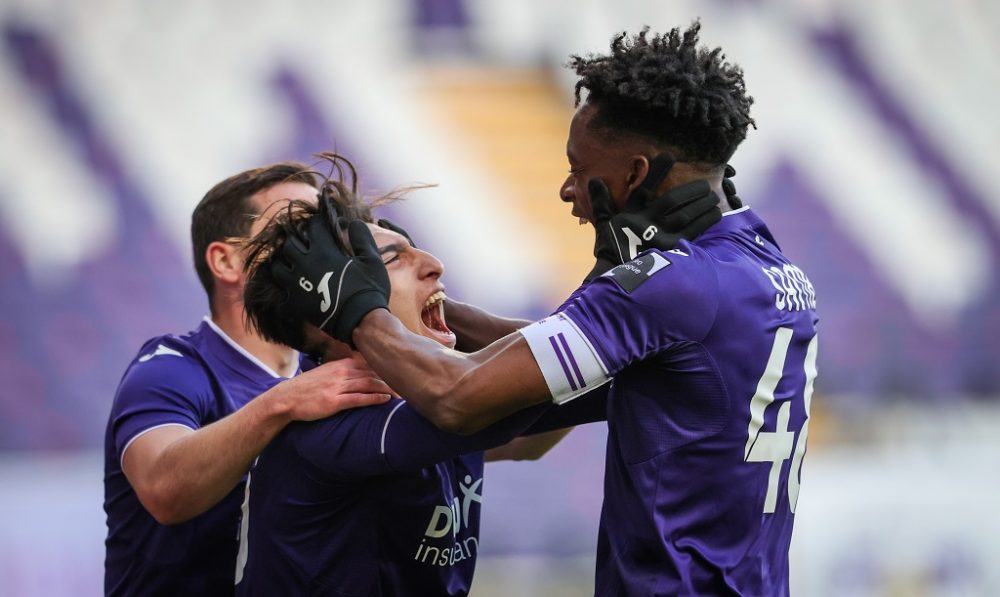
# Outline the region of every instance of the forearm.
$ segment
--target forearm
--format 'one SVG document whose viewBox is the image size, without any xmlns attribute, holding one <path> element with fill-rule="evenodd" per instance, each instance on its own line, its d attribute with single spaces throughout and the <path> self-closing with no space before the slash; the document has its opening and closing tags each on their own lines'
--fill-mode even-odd
<svg viewBox="0 0 1000 597">
<path fill-rule="evenodd" d="M 458 341 L 456 349 L 463 352 L 475 352 L 531 323 L 532 321 L 496 316 L 478 307 L 449 298 L 445 304 L 445 313 L 449 328 L 456 334 Z"/>
<path fill-rule="evenodd" d="M 248 471 L 255 458 L 289 421 L 287 410 L 281 402 L 282 389 L 277 387 L 255 399 L 239 410 L 220 420 L 194 431 L 188 431 L 176 436 L 158 452 L 144 460 L 145 464 L 129 465 L 129 459 L 138 462 L 143 445 L 134 445 L 125 453 L 125 471 L 144 506 L 161 524 L 174 524 L 186 521 L 205 512 L 224 498 Z"/>
<path fill-rule="evenodd" d="M 527 460 L 538 460 L 546 454 L 566 436 L 574 428 L 570 427 L 528 436 L 517 437 L 506 444 L 486 451 L 485 456 L 486 462 L 506 460 L 522 461 Z"/>
<path fill-rule="evenodd" d="M 607 420 L 607 404 L 611 383 L 606 383 L 585 394 L 578 397 L 569 402 L 557 406 L 547 411 L 534 423 L 527 429 L 523 435 L 530 435 L 547 433 L 553 430 L 568 428 L 590 423 Z"/>
<path fill-rule="evenodd" d="M 523 338 L 515 333 L 478 352 L 467 355 L 446 348 L 428 339 L 411 333 L 386 310 L 378 309 L 369 313 L 354 332 L 353 340 L 372 368 L 392 387 L 402 394 L 415 409 L 441 429 L 456 433 L 472 433 L 518 410 L 551 398 L 544 380 Z"/>
</svg>

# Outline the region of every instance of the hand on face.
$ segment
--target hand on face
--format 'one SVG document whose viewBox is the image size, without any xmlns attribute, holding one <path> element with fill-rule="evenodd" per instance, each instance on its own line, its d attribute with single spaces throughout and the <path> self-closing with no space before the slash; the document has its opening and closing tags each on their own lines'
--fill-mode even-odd
<svg viewBox="0 0 1000 597">
<path fill-rule="evenodd" d="M 295 316 L 318 327 L 336 338 L 353 346 L 352 333 L 363 317 L 373 309 L 387 308 L 390 290 L 389 279 L 370 232 L 363 222 L 356 220 L 345 223 L 354 257 L 346 255 L 329 221 L 334 220 L 339 228 L 345 222 L 337 217 L 335 209 L 330 202 L 323 211 L 308 220 L 300 234 L 290 235 L 279 251 L 270 257 L 270 266 L 274 277 L 289 293 L 289 308 Z"/>
<path fill-rule="evenodd" d="M 601 179 L 593 178 L 587 183 L 592 206 L 592 218 L 596 233 L 594 253 L 596 260 L 595 266 L 584 281 L 588 282 L 616 266 L 635 258 L 639 252 L 652 248 L 669 251 L 682 239 L 692 240 L 720 220 L 719 199 L 706 180 L 698 180 L 675 187 L 657 197 L 657 190 L 674 164 L 674 158 L 665 152 L 652 159 L 646 177 L 625 200 L 621 212 L 617 210 L 607 187 Z"/>
</svg>

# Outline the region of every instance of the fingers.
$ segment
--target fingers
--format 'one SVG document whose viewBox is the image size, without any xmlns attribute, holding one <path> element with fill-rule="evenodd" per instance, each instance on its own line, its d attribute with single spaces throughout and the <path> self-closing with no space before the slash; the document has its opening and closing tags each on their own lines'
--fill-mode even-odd
<svg viewBox="0 0 1000 597">
<path fill-rule="evenodd" d="M 738 195 L 736 188 L 733 182 L 730 178 L 724 178 L 722 182 L 722 187 L 727 200 L 732 209 L 737 209 L 743 206 L 742 201 Z"/>
<path fill-rule="evenodd" d="M 303 228 L 301 231 L 294 231 L 290 234 L 281 249 L 282 255 L 291 256 L 294 252 L 305 256 L 309 251 L 309 240 L 312 235 L 310 229 L 315 219 L 315 215 Z"/>
<path fill-rule="evenodd" d="M 692 220 L 693 221 L 681 231 L 681 235 L 688 240 L 692 240 L 701 234 L 706 230 L 721 220 L 722 215 L 720 210 L 716 207 L 704 212 Z"/>
<path fill-rule="evenodd" d="M 338 393 L 377 393 L 392 394 L 393 392 L 385 382 L 378 377 L 362 377 L 340 380 Z"/>
<path fill-rule="evenodd" d="M 590 198 L 593 223 L 596 225 L 609 219 L 616 213 L 609 189 L 601 179 L 594 177 L 588 181 L 588 191 Z"/>
<path fill-rule="evenodd" d="M 356 256 L 363 257 L 373 258 L 381 262 L 376 244 L 372 235 L 365 222 L 358 220 L 353 220 L 348 223 L 348 234 L 350 242 Z"/>
<path fill-rule="evenodd" d="M 649 170 L 646 177 L 643 181 L 640 186 L 653 193 L 658 189 L 669 172 L 675 162 L 674 157 L 669 152 L 662 152 L 650 160 Z"/>
<path fill-rule="evenodd" d="M 271 257 L 268 264 L 275 279 L 284 284 L 288 284 L 293 283 L 294 277 L 294 268 L 286 257 L 280 252 L 276 252 Z"/>
<path fill-rule="evenodd" d="M 391 396 L 387 394 L 352 393 L 342 394 L 337 397 L 339 409 L 346 409 L 370 406 L 381 404 L 390 400 Z"/>
<path fill-rule="evenodd" d="M 721 218 L 721 211 L 717 208 L 719 201 L 718 196 L 713 192 L 709 190 L 707 194 L 692 199 L 680 207 L 664 215 L 661 219 L 667 230 L 676 231 L 680 232 L 704 214 L 713 212 L 718 212 Z"/>
<path fill-rule="evenodd" d="M 378 375 L 363 361 L 354 358 L 352 351 L 347 357 L 328 361 L 316 368 L 317 371 L 322 370 L 323 375 L 344 379 L 350 379 L 362 377 L 373 377 L 378 378 Z M 342 345 L 346 347 L 346 343 Z"/>
<path fill-rule="evenodd" d="M 727 198 L 730 196 L 736 195 L 737 192 L 734 184 L 730 178 L 724 178 L 722 182 L 722 188 Z"/>
<path fill-rule="evenodd" d="M 669 214 L 683 208 L 691 202 L 710 195 L 718 203 L 718 198 L 712 191 L 707 180 L 696 180 L 674 188 L 658 197 L 652 202 L 648 211 L 652 213 L 660 213 Z"/>
</svg>

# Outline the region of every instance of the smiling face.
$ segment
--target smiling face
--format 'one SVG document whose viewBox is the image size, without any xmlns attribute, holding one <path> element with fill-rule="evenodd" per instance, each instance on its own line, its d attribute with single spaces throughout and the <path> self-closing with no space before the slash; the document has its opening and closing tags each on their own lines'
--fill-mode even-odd
<svg viewBox="0 0 1000 597">
<path fill-rule="evenodd" d="M 391 288 L 389 304 L 390 311 L 413 333 L 432 339 L 449 348 L 455 348 L 456 337 L 447 327 L 444 314 L 444 286 L 440 281 L 444 268 L 443 264 L 433 255 L 412 246 L 404 236 L 373 224 L 368 224 L 388 272 Z"/>
<path fill-rule="evenodd" d="M 656 154 L 655 148 L 649 143 L 624 135 L 619 139 L 599 134 L 592 125 L 598 110 L 593 104 L 583 103 L 572 119 L 567 140 L 567 156 L 570 168 L 568 176 L 560 188 L 560 199 L 573 205 L 572 214 L 580 219 L 581 225 L 592 220 L 592 212 L 587 183 L 594 177 L 604 181 L 617 208 L 621 208 L 629 194 L 644 179 L 648 164 L 648 156 Z"/>
<path fill-rule="evenodd" d="M 568 176 L 560 190 L 560 196 L 562 200 L 573 204 L 572 215 L 579 217 L 581 225 L 592 219 L 591 203 L 587 187 L 590 178 L 601 178 L 607 185 L 613 199 L 624 197 L 625 179 L 624 175 L 627 171 L 627 156 L 619 149 L 599 137 L 592 129 L 591 123 L 596 113 L 596 108 L 589 104 L 584 104 L 577 111 L 572 120 L 567 140 L 567 156 L 570 168 Z"/>
</svg>

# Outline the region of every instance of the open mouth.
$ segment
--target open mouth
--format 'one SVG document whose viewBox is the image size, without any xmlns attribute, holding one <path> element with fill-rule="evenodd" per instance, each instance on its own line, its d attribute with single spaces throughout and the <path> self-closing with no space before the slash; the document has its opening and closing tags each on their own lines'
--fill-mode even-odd
<svg viewBox="0 0 1000 597">
<path fill-rule="evenodd" d="M 453 344 L 455 340 L 453 332 L 447 327 L 444 312 L 444 305 L 447 298 L 443 291 L 437 291 L 427 299 L 420 315 L 423 325 L 431 331 L 436 339 L 444 344 Z"/>
</svg>

